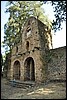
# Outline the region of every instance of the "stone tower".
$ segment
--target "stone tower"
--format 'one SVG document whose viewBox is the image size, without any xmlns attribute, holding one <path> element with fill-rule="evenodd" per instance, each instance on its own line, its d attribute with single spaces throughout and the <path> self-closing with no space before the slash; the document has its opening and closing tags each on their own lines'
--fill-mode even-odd
<svg viewBox="0 0 67 100">
<path fill-rule="evenodd" d="M 50 31 L 46 25 L 45 25 L 40 21 L 34 17 L 30 17 L 26 22 L 22 31 L 22 42 L 17 44 L 17 45 L 13 47 L 12 51 L 11 62 L 10 77 L 12 79 L 18 80 L 29 81 L 41 82 L 46 80 L 47 78 L 47 68 L 45 59 L 46 53 L 46 51 L 50 49 L 51 47 L 52 49 L 52 42 L 51 29 Z"/>
</svg>

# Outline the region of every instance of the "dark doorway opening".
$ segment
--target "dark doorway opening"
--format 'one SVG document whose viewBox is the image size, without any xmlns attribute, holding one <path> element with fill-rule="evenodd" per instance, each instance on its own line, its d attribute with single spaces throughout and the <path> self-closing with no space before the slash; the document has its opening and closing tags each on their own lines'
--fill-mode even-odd
<svg viewBox="0 0 67 100">
<path fill-rule="evenodd" d="M 26 81 L 30 80 L 31 81 L 35 81 L 35 74 L 34 61 L 32 57 L 28 57 L 25 61 L 24 66 L 24 80 Z"/>
<path fill-rule="evenodd" d="M 15 61 L 14 63 L 13 70 L 13 79 L 18 80 L 20 80 L 20 62 L 19 61 Z"/>
</svg>

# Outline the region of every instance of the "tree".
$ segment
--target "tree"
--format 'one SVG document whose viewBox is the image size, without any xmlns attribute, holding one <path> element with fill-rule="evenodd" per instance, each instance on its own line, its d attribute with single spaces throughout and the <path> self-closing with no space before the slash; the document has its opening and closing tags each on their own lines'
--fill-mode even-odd
<svg viewBox="0 0 67 100">
<path fill-rule="evenodd" d="M 47 1 L 43 1 L 44 3 L 45 4 L 49 2 L 49 4 L 50 2 L 53 7 L 54 12 L 55 14 L 54 13 L 56 20 L 53 20 L 53 23 L 52 23 L 54 31 L 56 32 L 58 30 L 62 29 L 62 24 L 61 26 L 62 22 L 65 22 L 66 20 L 66 1 L 49 1 L 51 2 Z"/>
<path fill-rule="evenodd" d="M 6 9 L 6 13 L 8 13 L 9 11 L 10 15 L 8 21 L 5 25 L 4 27 L 4 31 L 5 35 L 4 38 L 4 42 L 2 42 L 6 45 L 5 46 L 10 48 L 11 51 L 12 47 L 12 46 L 20 42 L 22 42 L 21 36 L 21 32 L 25 22 L 27 19 L 29 17 L 33 15 L 34 16 L 40 20 L 45 23 L 46 21 L 47 23 L 47 25 L 51 27 L 51 23 L 50 25 L 51 22 L 49 21 L 47 16 L 44 16 L 44 12 L 42 8 L 41 9 L 42 3 L 38 1 L 8 1 L 8 5 L 7 3 L 8 8 Z M 6 50 L 8 50 L 7 48 Z"/>
<path fill-rule="evenodd" d="M 11 53 L 6 53 L 4 61 L 3 65 L 4 63 L 4 68 L 3 69 L 8 71 L 8 68 L 10 68 L 10 63 L 11 61 L 10 56 L 11 58 Z"/>
<path fill-rule="evenodd" d="M 1 73 L 2 75 L 2 71 L 3 63 L 3 57 L 1 53 Z"/>
</svg>

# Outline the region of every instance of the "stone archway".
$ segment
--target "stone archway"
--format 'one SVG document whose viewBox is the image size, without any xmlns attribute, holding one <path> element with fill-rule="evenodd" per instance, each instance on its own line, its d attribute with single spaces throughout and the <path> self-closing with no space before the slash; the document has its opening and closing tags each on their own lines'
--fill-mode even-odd
<svg viewBox="0 0 67 100">
<path fill-rule="evenodd" d="M 14 62 L 13 69 L 13 79 L 18 80 L 20 80 L 20 62 L 18 60 Z"/>
<path fill-rule="evenodd" d="M 24 65 L 24 80 L 26 81 L 30 81 L 28 80 L 32 81 L 35 81 L 35 74 L 34 61 L 32 57 L 29 57 L 25 60 Z"/>
</svg>

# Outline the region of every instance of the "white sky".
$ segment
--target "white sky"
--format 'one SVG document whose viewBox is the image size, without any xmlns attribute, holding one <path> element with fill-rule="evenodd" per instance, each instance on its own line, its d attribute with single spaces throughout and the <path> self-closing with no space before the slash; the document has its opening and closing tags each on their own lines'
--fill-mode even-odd
<svg viewBox="0 0 67 100">
<path fill-rule="evenodd" d="M 64 22 L 62 25 L 63 29 L 62 30 L 57 32 L 56 34 L 55 32 L 55 36 L 53 33 L 53 39 L 52 37 L 53 41 L 53 48 L 58 48 L 59 47 L 66 46 L 66 25 Z M 6 2 L 7 1 L 1 1 L 1 42 L 4 40 L 3 36 L 4 38 L 4 25 L 8 20 L 9 14 L 7 13 L 5 14 L 4 12 L 6 9 L 5 10 L 6 6 L 5 8 Z M 51 20 L 52 20 L 56 17 L 54 17 L 53 9 L 50 5 L 50 3 L 48 6 L 46 5 L 42 7 L 45 9 L 45 15 L 46 13 Z M 1 48 L 1 51 L 4 55 L 4 48 Z"/>
<path fill-rule="evenodd" d="M 63 29 L 61 31 L 57 31 L 54 36 L 54 32 L 52 35 L 53 48 L 58 48 L 59 47 L 66 46 L 66 24 L 64 23 L 63 22 L 62 27 Z M 56 18 L 54 16 L 53 8 L 49 3 L 47 7 L 47 5 L 44 6 L 43 4 L 44 11 L 45 9 L 45 14 L 47 14 L 49 18 L 50 20 L 51 18 L 51 21 Z"/>
</svg>

